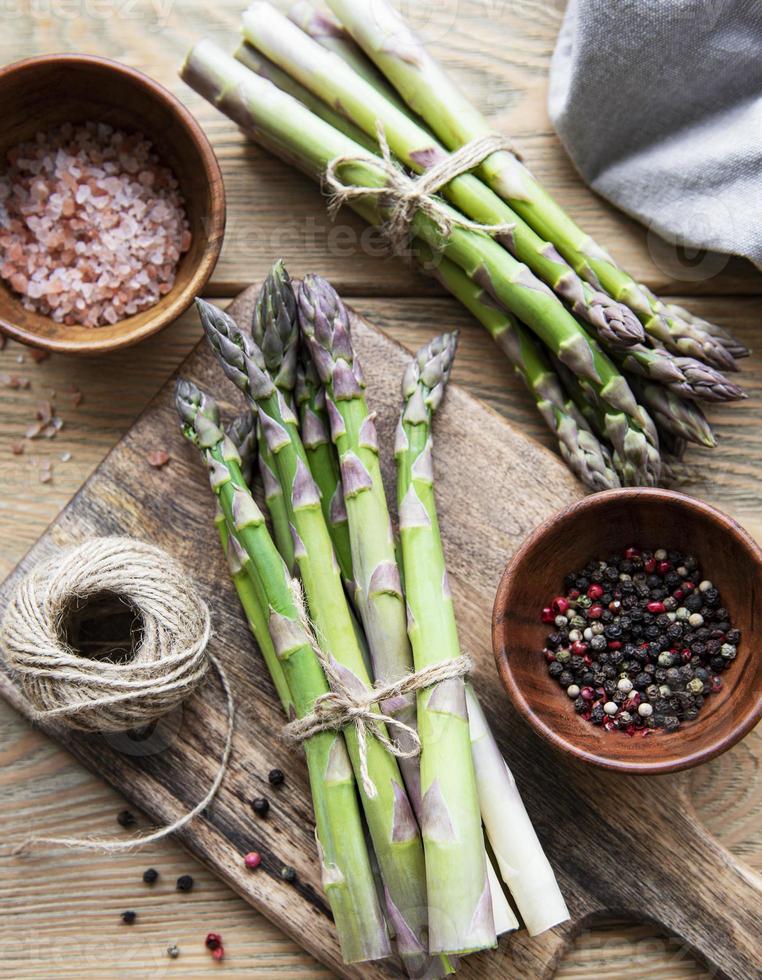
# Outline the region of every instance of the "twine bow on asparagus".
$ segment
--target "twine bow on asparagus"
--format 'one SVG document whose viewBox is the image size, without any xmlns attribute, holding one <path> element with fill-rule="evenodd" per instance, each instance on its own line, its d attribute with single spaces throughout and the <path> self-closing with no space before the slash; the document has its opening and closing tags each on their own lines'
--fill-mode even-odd
<svg viewBox="0 0 762 980">
<path fill-rule="evenodd" d="M 329 192 L 328 212 L 332 217 L 344 203 L 357 199 L 373 197 L 381 200 L 389 215 L 382 228 L 392 250 L 401 254 L 408 242 L 410 225 L 417 212 L 421 212 L 433 221 L 444 238 L 449 237 L 454 225 L 472 231 L 483 232 L 494 237 L 513 234 L 515 223 L 484 224 L 457 214 L 435 195 L 452 180 L 478 166 L 494 152 L 507 151 L 519 156 L 511 140 L 499 134 L 490 134 L 474 139 L 427 170 L 420 176 L 411 176 L 402 169 L 393 157 L 386 138 L 383 124 L 379 120 L 376 125 L 376 134 L 382 158 L 375 156 L 344 155 L 333 158 L 327 165 L 323 180 Z M 387 182 L 381 187 L 346 185 L 337 174 L 343 165 L 362 161 L 371 162 L 385 173 Z"/>
<path fill-rule="evenodd" d="M 282 731 L 287 738 L 300 743 L 321 732 L 332 730 L 337 731 L 351 724 L 356 728 L 358 742 L 361 776 L 365 794 L 372 799 L 377 795 L 376 787 L 369 774 L 367 759 L 367 738 L 372 736 L 390 753 L 398 758 L 411 758 L 421 752 L 421 742 L 418 733 L 413 727 L 375 707 L 391 699 L 403 697 L 443 681 L 470 674 L 474 662 L 465 654 L 407 674 L 395 681 L 366 688 L 350 689 L 344 676 L 335 663 L 324 652 L 315 638 L 315 627 L 307 615 L 301 588 L 294 579 L 292 589 L 302 622 L 316 656 L 323 668 L 331 690 L 316 699 L 311 713 L 286 725 Z M 384 727 L 397 730 L 397 742 L 386 734 Z M 410 748 L 403 748 L 399 743 L 399 736 L 404 736 L 410 743 Z"/>
</svg>

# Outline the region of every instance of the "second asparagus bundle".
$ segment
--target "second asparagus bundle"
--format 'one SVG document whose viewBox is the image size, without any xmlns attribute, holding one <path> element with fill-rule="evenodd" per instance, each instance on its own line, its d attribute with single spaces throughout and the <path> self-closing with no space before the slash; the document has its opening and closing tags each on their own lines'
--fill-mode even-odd
<svg viewBox="0 0 762 980">
<path fill-rule="evenodd" d="M 399 197 L 410 192 L 409 172 L 426 175 L 448 165 L 448 152 L 490 133 L 486 123 L 458 92 L 385 0 L 330 0 L 341 23 L 301 2 L 290 20 L 266 3 L 256 1 L 243 16 L 244 41 L 235 60 L 207 41 L 199 43 L 188 56 L 182 77 L 264 146 L 318 180 L 326 180 L 369 222 L 384 226 L 392 217 L 398 231 L 399 205 L 408 209 L 415 254 L 424 251 L 446 267 L 439 278 L 483 322 L 499 317 L 513 325 L 509 334 L 500 329 L 501 345 L 516 335 L 523 342 L 510 345 L 523 377 L 538 376 L 538 363 L 553 398 L 536 399 L 570 467 L 593 490 L 625 484 L 655 484 L 661 479 L 660 430 L 669 446 L 678 428 L 683 438 L 710 446 L 714 440 L 699 404 L 743 397 L 740 387 L 720 374 L 717 367 L 732 369 L 746 350 L 721 329 L 664 304 L 629 277 L 583 235 L 513 155 L 503 150 L 489 154 L 475 172 L 447 174 L 425 205 Z M 571 392 L 553 367 L 557 361 L 582 382 Z M 381 138 L 397 169 L 382 157 Z M 533 334 L 534 351 L 525 343 L 524 330 Z M 584 399 L 583 411 L 570 409 L 577 397 Z"/>
<path fill-rule="evenodd" d="M 563 899 L 474 693 L 465 683 L 435 508 L 430 420 L 444 393 L 455 348 L 455 335 L 445 335 L 420 351 L 403 380 L 404 406 L 396 449 L 399 483 L 401 548 L 395 540 L 381 477 L 380 451 L 344 304 L 328 283 L 311 275 L 296 290 L 279 262 L 262 286 L 250 334 L 212 304 L 196 301 L 207 336 L 227 375 L 248 397 L 253 414 L 236 422 L 225 436 L 214 400 L 187 381 L 178 384 L 177 405 L 185 434 L 201 450 L 219 505 L 218 526 L 236 590 L 287 714 L 309 720 L 330 687 L 373 704 L 373 684 L 399 684 L 424 667 L 439 672 L 421 683 L 415 695 L 390 696 L 371 710 L 389 718 L 388 728 L 380 718 L 363 742 L 349 717 L 310 735 L 304 743 L 310 775 L 325 890 L 332 907 L 344 957 L 348 962 L 386 958 L 394 945 L 409 976 L 442 976 L 455 971 L 458 956 L 493 947 L 499 934 L 519 926 L 505 894 L 509 888 L 529 931 L 540 932 L 568 917 Z M 302 584 L 292 579 L 249 489 L 258 426 L 260 466 L 267 465 L 266 498 L 274 530 L 284 503 L 291 530 L 290 547 Z M 346 524 L 330 526 L 331 508 L 323 507 L 320 485 L 344 505 Z M 300 420 L 292 411 L 283 378 L 293 370 L 299 377 Z M 498 814 L 498 799 L 520 816 L 508 825 Z M 336 554 L 344 539 L 338 526 L 348 533 L 349 550 L 341 569 Z M 371 876 L 375 861 L 383 888 L 378 894 Z M 362 811 L 370 832 L 366 842 L 359 819 Z M 268 338 L 266 352 L 254 338 Z"/>
</svg>

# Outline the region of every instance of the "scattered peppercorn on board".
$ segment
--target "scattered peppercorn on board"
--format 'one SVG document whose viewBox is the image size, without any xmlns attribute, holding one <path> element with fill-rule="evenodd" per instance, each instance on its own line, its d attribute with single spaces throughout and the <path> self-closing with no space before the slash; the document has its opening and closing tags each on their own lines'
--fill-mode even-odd
<svg viewBox="0 0 762 980">
<path fill-rule="evenodd" d="M 548 978 L 572 937 L 599 915 L 615 912 L 654 921 L 681 938 L 705 960 L 716 976 L 745 979 L 756 972 L 759 894 L 750 874 L 699 825 L 691 809 L 684 775 L 643 778 L 608 773 L 568 761 L 553 753 L 517 718 L 497 679 L 490 649 L 490 616 L 494 592 L 504 564 L 530 529 L 582 492 L 561 462 L 453 384 L 437 420 L 436 460 L 442 526 L 463 645 L 478 663 L 475 682 L 573 914 L 570 922 L 531 940 L 524 931 L 504 936 L 495 952 L 464 958 L 460 973 L 465 977 Z M 208 814 L 180 832 L 180 839 L 241 895 L 341 976 L 369 978 L 399 975 L 394 963 L 350 968 L 343 964 L 321 891 L 306 770 L 300 757 L 278 737 L 283 720 L 278 700 L 240 612 L 210 518 L 213 505 L 193 453 L 179 432 L 169 383 L 0 589 L 0 610 L 21 575 L 56 548 L 95 534 L 125 533 L 149 539 L 177 556 L 194 574 L 214 613 L 214 651 L 224 661 L 239 707 L 232 762 L 222 788 Z M 179 710 L 162 720 L 144 743 L 73 734 L 51 724 L 42 726 L 85 764 L 105 778 L 160 824 L 175 819 L 203 795 L 216 770 L 227 720 L 222 692 L 214 679 Z M 391 445 L 399 407 L 398 384 L 407 353 L 361 318 L 354 316 L 353 329 L 382 443 Z M 231 393 L 209 351 L 201 344 L 179 370 L 224 399 Z M 10 677 L 0 672 L 0 692 L 24 714 L 30 711 Z M 159 441 L 168 449 L 172 464 L 158 470 L 147 465 L 145 452 Z M 250 288 L 230 308 L 234 316 L 250 317 L 255 290 Z M 277 767 L 287 774 L 282 786 L 271 787 L 267 772 Z M 267 815 L 253 811 L 251 799 L 266 796 L 271 803 Z M 262 862 L 254 869 L 246 868 L 244 855 L 257 850 Z M 284 866 L 295 868 L 296 878 L 283 874 Z M 225 412 L 238 407 L 222 401 Z"/>
</svg>

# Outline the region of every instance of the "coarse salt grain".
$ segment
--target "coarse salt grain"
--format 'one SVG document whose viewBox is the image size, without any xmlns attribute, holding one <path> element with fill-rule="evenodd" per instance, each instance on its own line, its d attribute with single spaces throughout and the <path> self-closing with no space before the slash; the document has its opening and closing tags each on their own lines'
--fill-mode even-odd
<svg viewBox="0 0 762 980">
<path fill-rule="evenodd" d="M 176 178 L 168 168 L 160 164 L 152 145 L 139 133 L 127 134 L 104 124 L 89 123 L 75 127 L 67 123 L 7 152 L 7 170 L 0 177 L 0 275 L 21 296 L 24 307 L 60 322 L 94 327 L 114 322 L 153 305 L 173 287 L 179 258 L 191 245 L 191 236 Z"/>
</svg>

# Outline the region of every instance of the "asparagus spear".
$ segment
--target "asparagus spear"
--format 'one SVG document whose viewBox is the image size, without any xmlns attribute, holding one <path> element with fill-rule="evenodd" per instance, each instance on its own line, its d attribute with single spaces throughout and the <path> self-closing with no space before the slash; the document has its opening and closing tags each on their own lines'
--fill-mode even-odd
<svg viewBox="0 0 762 980">
<path fill-rule="evenodd" d="M 421 755 L 422 829 L 425 849 L 430 911 L 430 947 L 435 950 L 466 952 L 495 945 L 495 935 L 470 740 L 463 677 L 443 680 L 418 693 L 418 720 L 422 749 Z M 410 637 L 416 670 L 461 656 L 452 598 L 450 594 L 434 499 L 431 451 L 431 419 L 443 396 L 457 342 L 457 334 L 442 335 L 420 350 L 406 371 L 401 385 L 404 404 L 394 453 L 397 461 L 397 495 Z"/>
<path fill-rule="evenodd" d="M 636 344 L 615 356 L 625 372 L 644 377 L 665 387 L 678 396 L 712 402 L 738 400 L 746 397 L 741 387 L 726 378 L 710 365 L 689 357 L 676 355 L 662 348 L 651 349 L 641 344 Z"/>
<path fill-rule="evenodd" d="M 250 628 L 256 640 L 269 671 L 285 713 L 290 717 L 296 712 L 282 666 L 279 661 L 269 632 L 266 599 L 250 559 L 230 532 L 223 512 L 218 500 L 215 518 L 222 550 L 227 559 L 231 577 Z M 250 487 L 256 455 L 256 427 L 252 414 L 248 412 L 235 418 L 226 429 L 226 435 L 238 453 L 241 475 L 246 485 Z M 203 405 L 208 409 L 211 400 L 200 392 L 196 393 L 186 385 L 182 385 L 183 392 L 177 393 L 180 403 L 191 397 L 201 411 Z M 212 419 L 217 421 L 218 416 L 212 409 Z M 189 429 L 189 433 L 195 437 L 195 429 Z"/>
<path fill-rule="evenodd" d="M 631 441 L 655 441 L 655 431 L 645 411 L 638 406 L 623 376 L 549 290 L 531 276 L 525 266 L 517 262 L 489 236 L 458 226 L 458 214 L 442 205 L 452 224 L 447 235 L 429 215 L 418 210 L 412 219 L 411 232 L 448 257 L 535 332 L 555 356 L 581 376 L 590 380 L 597 398 L 623 420 L 624 436 L 631 432 Z M 193 47 L 181 72 L 187 82 L 271 150 L 318 180 L 335 158 L 348 157 L 340 168 L 341 178 L 346 185 L 383 191 L 388 187 L 388 175 L 360 146 L 319 119 L 297 101 L 262 78 L 250 72 L 206 40 Z M 354 200 L 351 206 L 372 223 L 378 224 L 384 218 L 384 206 L 369 194 L 362 201 Z M 658 478 L 658 453 L 646 452 L 641 455 L 642 482 L 654 483 Z"/>
<path fill-rule="evenodd" d="M 252 335 L 263 353 L 267 367 L 274 375 L 275 382 L 289 400 L 294 387 L 298 329 L 296 318 L 296 301 L 291 283 L 282 262 L 278 261 L 269 272 L 258 294 L 251 324 Z M 257 433 L 260 471 L 264 487 L 266 505 L 271 519 L 275 540 L 290 572 L 294 567 L 294 553 L 286 505 L 280 485 L 274 475 L 274 461 L 260 426 Z"/>
<path fill-rule="evenodd" d="M 276 655 L 289 696 L 285 706 L 292 707 L 299 718 L 311 712 L 315 699 L 329 690 L 309 637 L 304 632 L 285 566 L 269 535 L 263 517 L 244 483 L 236 448 L 220 429 L 217 405 L 189 381 L 179 379 L 176 390 L 176 405 L 185 436 L 198 447 L 210 472 L 210 480 L 227 523 L 231 541 L 241 569 L 248 571 L 259 610 L 266 610 L 272 643 L 260 645 L 270 667 L 272 650 Z M 354 780 L 342 736 L 332 731 L 311 736 L 304 744 L 315 811 L 323 885 L 335 919 L 343 956 L 347 962 L 358 962 L 387 957 L 391 952 L 385 923 L 379 907 L 354 787 Z"/>
<path fill-rule="evenodd" d="M 344 581 L 350 584 L 353 580 L 352 561 L 347 514 L 337 458 L 331 443 L 329 423 L 325 403 L 325 392 L 307 352 L 300 359 L 297 369 L 296 402 L 299 415 L 301 435 L 311 473 L 319 489 L 322 509 L 331 537 Z"/>
<path fill-rule="evenodd" d="M 413 244 L 413 252 L 420 264 L 434 275 L 485 327 L 526 385 L 548 427 L 558 439 L 560 453 L 571 470 L 591 490 L 602 490 L 618 487 L 621 483 L 613 468 L 608 450 L 597 439 L 576 406 L 563 391 L 559 379 L 542 352 L 529 334 L 513 316 L 500 308 L 452 262 L 434 255 L 429 246 L 417 239 Z"/>
<path fill-rule="evenodd" d="M 381 123 L 391 150 L 409 167 L 420 174 L 447 158 L 447 151 L 415 120 L 399 110 L 372 85 L 355 73 L 347 63 L 309 38 L 268 3 L 255 1 L 243 16 L 243 29 L 246 40 L 329 105 L 336 106 L 368 136 L 374 137 Z M 451 180 L 441 191 L 465 214 L 480 223 L 508 225 L 512 231 L 500 237 L 500 241 L 563 299 L 568 301 L 575 313 L 587 320 L 602 337 L 623 346 L 644 340 L 643 328 L 631 312 L 578 277 L 549 242 L 543 241 L 520 217 L 486 186 L 469 173 Z"/>
<path fill-rule="evenodd" d="M 427 123 L 448 149 L 455 150 L 475 139 L 493 133 L 489 123 L 452 82 L 387 0 L 328 0 L 329 5 L 345 28 L 401 95 L 409 107 Z M 482 177 L 541 237 L 553 243 L 580 276 L 635 312 L 649 334 L 675 352 L 697 356 L 697 351 L 680 349 L 680 339 L 687 335 L 689 324 L 674 317 L 662 302 L 618 266 L 607 252 L 588 235 L 584 233 L 542 187 L 525 166 L 510 152 L 500 151 L 491 155 L 478 169 Z M 730 368 L 727 351 L 716 341 L 704 347 L 702 355 L 719 368 Z"/>
<path fill-rule="evenodd" d="M 646 405 L 656 424 L 660 433 L 667 431 L 677 437 L 711 448 L 717 444 L 712 430 L 699 404 L 694 401 L 682 399 L 665 387 L 644 379 L 632 378 L 631 383 L 640 402 Z"/>
<path fill-rule="evenodd" d="M 349 65 L 354 72 L 380 92 L 401 111 L 408 112 L 404 103 L 380 72 L 362 51 L 332 14 L 325 8 L 319 9 L 308 0 L 298 0 L 288 11 L 288 18 L 305 33 L 327 50 L 333 52 Z"/>
<path fill-rule="evenodd" d="M 666 309 L 669 317 L 689 323 L 699 331 L 707 334 L 726 349 L 735 360 L 749 356 L 750 352 L 748 348 L 735 337 L 730 331 L 719 325 L 696 316 L 678 304 L 666 303 Z"/>
<path fill-rule="evenodd" d="M 235 52 L 235 58 L 245 66 L 275 84 L 278 88 L 294 97 L 311 111 L 356 142 L 372 152 L 377 152 L 377 145 L 374 139 L 367 136 L 344 116 L 325 103 L 248 43 L 243 40 Z"/>
<path fill-rule="evenodd" d="M 364 382 L 359 362 L 353 350 L 348 315 L 343 303 L 330 284 L 319 276 L 309 275 L 304 278 L 299 295 L 299 318 L 302 333 L 325 391 L 332 438 L 338 454 L 349 526 L 356 605 L 360 613 L 370 650 L 375 680 L 386 683 L 402 679 L 410 670 L 413 660 L 407 633 L 405 607 L 392 530 L 381 473 L 375 425 L 364 396 Z M 420 820 L 420 769 L 417 756 L 399 762 L 413 809 Z M 414 729 L 416 722 L 415 699 L 407 694 L 382 705 L 383 710 Z M 400 745 L 406 750 L 412 747 L 403 738 Z"/>
<path fill-rule="evenodd" d="M 569 913 L 553 872 L 526 811 L 513 776 L 503 758 L 472 686 L 466 684 L 466 695 L 470 735 L 481 811 L 488 837 L 502 877 L 507 885 L 531 936 L 536 935 L 568 919 Z"/>
<path fill-rule="evenodd" d="M 298 432 L 295 418 L 265 368 L 263 354 L 226 313 L 200 299 L 195 300 L 208 339 L 229 379 L 246 395 L 259 417 L 275 459 L 278 478 L 283 488 L 293 532 L 296 559 L 316 629 L 335 668 L 351 691 L 368 691 L 372 686 L 354 630 L 329 534 L 320 505 L 319 494 L 308 467 L 306 454 Z M 373 784 L 373 791 L 365 785 L 363 760 L 357 732 L 352 726 L 344 732 L 385 889 L 386 911 L 397 938 L 399 952 L 408 970 L 415 976 L 425 969 L 428 960 L 425 939 L 427 920 L 424 856 L 420 834 L 404 788 L 396 758 L 374 737 L 367 740 L 367 772 Z"/>
</svg>

